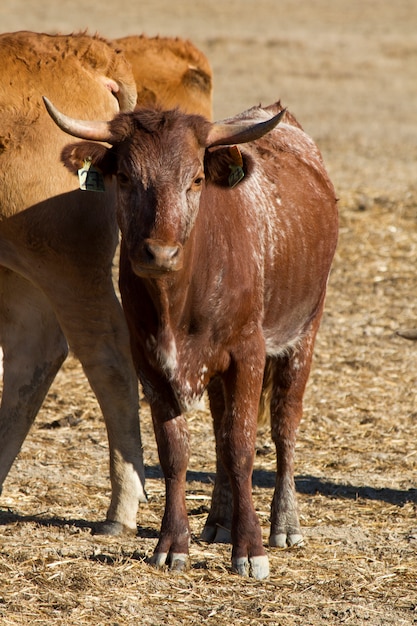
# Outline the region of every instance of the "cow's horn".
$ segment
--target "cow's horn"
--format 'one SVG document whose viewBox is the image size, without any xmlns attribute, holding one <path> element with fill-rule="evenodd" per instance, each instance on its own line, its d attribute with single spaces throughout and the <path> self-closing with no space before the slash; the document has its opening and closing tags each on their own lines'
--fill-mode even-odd
<svg viewBox="0 0 417 626">
<path fill-rule="evenodd" d="M 278 114 L 266 121 L 258 122 L 249 121 L 233 123 L 227 123 L 221 122 L 213 124 L 208 136 L 207 143 L 207 147 L 245 143 L 258 139 L 275 128 L 284 116 L 286 109 L 282 109 Z"/>
<path fill-rule="evenodd" d="M 402 330 L 402 329 L 396 331 L 396 334 L 402 337 L 413 341 L 417 340 L 417 329 L 413 328 L 415 329 L 406 329 Z"/>
<path fill-rule="evenodd" d="M 43 96 L 43 101 L 50 116 L 60 129 L 69 134 L 78 138 L 111 143 L 113 138 L 108 126 L 108 122 L 102 121 L 88 121 L 73 119 L 60 112 L 47 98 Z"/>
</svg>

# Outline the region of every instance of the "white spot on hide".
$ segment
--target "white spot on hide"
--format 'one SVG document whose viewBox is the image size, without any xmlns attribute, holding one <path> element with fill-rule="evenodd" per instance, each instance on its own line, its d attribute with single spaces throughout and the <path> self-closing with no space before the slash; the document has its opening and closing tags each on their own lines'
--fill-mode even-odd
<svg viewBox="0 0 417 626">
<path fill-rule="evenodd" d="M 177 350 L 175 340 L 172 336 L 167 347 L 160 345 L 158 347 L 157 354 L 158 360 L 161 366 L 167 375 L 171 378 L 173 377 L 176 371 L 178 362 L 177 361 Z"/>
</svg>

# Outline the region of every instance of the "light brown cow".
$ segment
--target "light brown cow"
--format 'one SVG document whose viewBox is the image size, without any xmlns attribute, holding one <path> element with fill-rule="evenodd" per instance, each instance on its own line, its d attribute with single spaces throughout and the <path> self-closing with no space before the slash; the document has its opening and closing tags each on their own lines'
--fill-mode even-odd
<svg viewBox="0 0 417 626">
<path fill-rule="evenodd" d="M 130 36 L 114 40 L 124 53 L 131 65 L 137 87 L 139 106 L 152 106 L 161 105 L 165 108 L 173 108 L 177 106 L 187 113 L 198 113 L 211 120 L 212 114 L 212 71 L 208 60 L 204 54 L 189 41 L 178 38 L 158 37 L 150 38 L 143 36 Z M 153 68 L 151 73 L 148 68 Z"/>
<path fill-rule="evenodd" d="M 118 45 L 84 34 L 57 36 L 27 32 L 0 35 L 0 341 L 4 355 L 3 391 L 0 409 L 0 489 L 52 382 L 67 354 L 68 344 L 79 358 L 104 415 L 109 438 L 112 497 L 106 520 L 99 532 L 135 531 L 138 501 L 144 500 L 144 475 L 138 415 L 137 379 L 131 361 L 126 324 L 112 285 L 112 262 L 118 238 L 114 206 L 114 188 L 109 184 L 104 193 L 80 191 L 76 180 L 60 164 L 60 152 L 67 139 L 55 126 L 45 111 L 40 95 L 46 94 L 75 116 L 109 119 L 120 110 L 132 110 L 136 104 L 137 90 L 131 68 Z M 149 65 L 144 68 L 156 93 L 155 70 Z M 146 47 L 146 38 L 140 38 L 141 48 Z M 142 78 L 141 90 L 147 81 Z"/>
</svg>

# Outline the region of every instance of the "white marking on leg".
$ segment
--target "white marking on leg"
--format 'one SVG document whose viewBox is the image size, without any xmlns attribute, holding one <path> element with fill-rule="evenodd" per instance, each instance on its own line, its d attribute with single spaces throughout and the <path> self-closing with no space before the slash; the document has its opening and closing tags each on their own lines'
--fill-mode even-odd
<svg viewBox="0 0 417 626">
<path fill-rule="evenodd" d="M 170 566 L 170 570 L 177 571 L 183 571 L 187 568 L 189 559 L 189 555 L 185 553 L 170 553 L 169 560 Z"/>
<path fill-rule="evenodd" d="M 160 552 L 158 553 L 154 553 L 152 557 L 150 559 L 150 564 L 158 568 L 161 568 L 165 566 L 167 560 L 168 554 L 167 552 Z"/>
<path fill-rule="evenodd" d="M 248 557 L 237 557 L 239 558 L 234 557 L 233 559 L 232 557 L 232 571 L 242 576 L 248 577 L 249 575 L 249 561 Z"/>
<path fill-rule="evenodd" d="M 157 354 L 158 360 L 162 368 L 170 378 L 174 377 L 177 367 L 178 362 L 177 359 L 177 349 L 175 340 L 172 336 L 167 347 L 159 345 L 157 350 Z"/>
<path fill-rule="evenodd" d="M 270 572 L 269 567 L 269 561 L 267 555 L 261 555 L 259 556 L 250 557 L 249 561 L 250 565 L 250 573 L 252 577 L 258 580 L 264 579 L 268 577 Z"/>
</svg>

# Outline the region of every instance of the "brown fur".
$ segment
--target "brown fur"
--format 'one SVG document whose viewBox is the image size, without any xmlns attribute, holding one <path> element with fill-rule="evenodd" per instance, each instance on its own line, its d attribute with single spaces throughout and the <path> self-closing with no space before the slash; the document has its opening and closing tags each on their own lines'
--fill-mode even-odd
<svg viewBox="0 0 417 626">
<path fill-rule="evenodd" d="M 271 429 L 277 452 L 277 476 L 271 516 L 271 545 L 294 544 L 301 540 L 293 478 L 293 458 L 296 432 L 301 416 L 303 395 L 310 368 L 314 339 L 320 323 L 328 274 L 337 239 L 337 215 L 335 195 L 318 150 L 291 116 L 272 133 L 240 148 L 246 176 L 232 191 L 224 184 L 231 165 L 228 147 L 210 149 L 210 125 L 201 117 L 182 115 L 181 111 L 137 111 L 112 121 L 113 134 L 122 138 L 111 150 L 115 162 L 106 160 L 106 147 L 97 149 L 97 163 L 110 165 L 107 174 L 118 174 L 118 214 L 121 231 L 120 288 L 131 337 L 132 352 L 136 368 L 151 408 L 160 459 L 166 482 L 166 508 L 153 561 L 159 566 L 170 560 L 173 569 L 183 566 L 190 538 L 184 496 L 185 479 L 189 450 L 188 433 L 184 414 L 189 404 L 208 389 L 216 438 L 217 470 L 211 509 L 203 536 L 208 540 L 224 539 L 225 528 L 231 530 L 233 567 L 242 574 L 250 562 L 254 577 L 263 578 L 268 570 L 259 525 L 251 500 L 251 477 L 258 413 L 262 389 L 270 394 Z M 283 108 L 279 103 L 265 109 L 256 107 L 238 116 L 239 123 L 265 121 Z M 220 126 L 229 138 L 232 120 Z M 79 157 L 87 150 L 85 142 L 79 148 Z M 125 133 L 130 118 L 130 135 Z"/>
<path fill-rule="evenodd" d="M 208 119 L 212 118 L 212 71 L 208 60 L 204 54 L 189 41 L 178 38 L 158 37 L 150 38 L 143 36 L 123 37 L 114 41 L 122 49 L 132 68 L 137 86 L 137 94 L 138 106 L 145 107 L 162 105 L 166 108 L 180 107 L 186 113 L 199 113 Z M 149 67 L 154 67 L 154 74 L 149 76 Z"/>
</svg>

